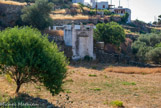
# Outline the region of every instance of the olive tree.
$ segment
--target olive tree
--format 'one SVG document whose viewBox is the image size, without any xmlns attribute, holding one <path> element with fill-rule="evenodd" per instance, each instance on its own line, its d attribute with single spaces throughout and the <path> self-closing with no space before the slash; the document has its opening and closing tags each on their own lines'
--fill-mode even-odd
<svg viewBox="0 0 161 108">
<path fill-rule="evenodd" d="M 50 17 L 50 13 L 53 7 L 53 4 L 48 2 L 47 0 L 36 0 L 35 4 L 28 6 L 27 6 L 24 8 L 23 8 L 21 17 L 23 22 L 27 24 L 28 25 L 30 25 L 40 30 L 43 30 L 52 24 L 52 19 Z"/>
<path fill-rule="evenodd" d="M 105 24 L 106 23 L 98 24 L 96 25 L 96 29 L 94 31 L 94 39 L 98 41 L 105 41 L 103 42 L 113 44 L 119 46 L 120 46 L 121 43 L 125 41 L 125 33 L 123 28 L 118 23 L 114 22 L 112 22 Z"/>
<path fill-rule="evenodd" d="M 58 51 L 57 45 L 54 42 L 50 43 L 47 38 L 47 36 L 41 34 L 38 30 L 27 27 L 21 28 L 16 27 L 12 28 L 9 28 L 5 30 L 0 32 L 0 64 L 5 65 L 5 67 L 9 70 L 4 72 L 6 73 L 4 74 L 8 74 L 15 82 L 17 86 L 16 93 L 18 93 L 22 84 L 27 83 L 32 81 L 37 82 L 37 81 L 43 84 L 53 95 L 57 93 L 61 90 L 61 86 L 66 75 L 66 67 L 67 63 L 66 58 L 65 58 L 63 53 Z"/>
<path fill-rule="evenodd" d="M 132 45 L 133 53 L 137 55 L 136 56 L 140 59 L 139 60 L 146 62 L 161 63 L 161 58 L 160 60 L 161 54 L 161 49 L 160 51 L 161 45 L 161 34 L 151 33 L 149 34 L 142 34 Z"/>
</svg>

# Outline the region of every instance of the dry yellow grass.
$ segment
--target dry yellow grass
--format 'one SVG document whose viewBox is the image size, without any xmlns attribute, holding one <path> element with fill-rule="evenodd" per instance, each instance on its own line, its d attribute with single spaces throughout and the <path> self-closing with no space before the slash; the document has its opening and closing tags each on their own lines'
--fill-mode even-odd
<svg viewBox="0 0 161 108">
<path fill-rule="evenodd" d="M 8 1 L 0 0 L 0 4 L 4 4 L 13 5 L 22 5 L 22 6 L 26 5 L 26 3 L 22 3 L 13 1 Z"/>
<path fill-rule="evenodd" d="M 64 36 L 64 31 L 62 30 L 45 30 L 45 33 L 49 34 L 53 36 Z"/>
<path fill-rule="evenodd" d="M 75 16 L 67 15 L 59 15 L 61 14 L 53 15 L 51 13 L 50 17 L 54 20 L 80 20 L 78 19 L 82 20 L 86 20 L 90 18 L 89 16 L 85 15 L 83 15 L 79 14 Z"/>
<path fill-rule="evenodd" d="M 130 30 L 126 29 L 124 29 L 125 33 L 125 34 L 138 35 L 139 35 L 139 33 L 131 32 Z"/>
<path fill-rule="evenodd" d="M 109 70 L 105 70 L 109 68 L 107 68 L 110 64 L 85 63 L 84 63 L 80 64 L 77 63 L 72 65 L 68 66 L 67 78 L 64 81 L 63 87 L 64 91 L 60 93 L 61 95 L 52 96 L 45 88 L 45 87 L 37 85 L 37 84 L 30 83 L 28 84 L 24 84 L 20 90 L 21 93 L 26 93 L 31 96 L 35 97 L 39 97 L 42 99 L 47 99 L 47 100 L 57 106 L 57 102 L 61 103 L 59 105 L 63 105 L 67 108 L 111 108 L 110 103 L 112 101 L 117 100 L 122 101 L 125 108 L 161 108 L 161 82 L 161 73 L 157 73 L 158 69 L 160 72 L 160 68 L 148 68 L 126 67 L 113 67 L 113 69 L 117 70 L 121 70 L 125 73 L 130 70 L 136 70 L 140 72 L 144 71 L 144 73 L 147 71 L 154 72 L 155 74 L 125 74 L 112 72 Z M 7 94 L 12 97 L 14 97 L 14 92 L 16 88 L 15 84 L 9 84 L 4 77 L 0 76 L 0 93 L 3 94 Z M 66 96 L 70 96 L 67 100 Z M 102 68 L 106 68 L 103 71 Z"/>
<path fill-rule="evenodd" d="M 78 3 L 74 3 L 73 2 L 72 7 L 79 8 L 80 7 Z"/>
<path fill-rule="evenodd" d="M 152 28 L 157 30 L 161 30 L 161 27 L 152 27 Z"/>
<path fill-rule="evenodd" d="M 148 74 L 157 73 L 161 73 L 161 68 L 145 68 L 131 67 L 111 67 L 107 68 L 103 71 L 110 72 L 120 73 L 133 74 Z"/>
<path fill-rule="evenodd" d="M 66 12 L 66 10 L 64 9 L 60 9 L 62 10 L 56 10 L 51 13 L 58 14 L 65 14 Z"/>
</svg>

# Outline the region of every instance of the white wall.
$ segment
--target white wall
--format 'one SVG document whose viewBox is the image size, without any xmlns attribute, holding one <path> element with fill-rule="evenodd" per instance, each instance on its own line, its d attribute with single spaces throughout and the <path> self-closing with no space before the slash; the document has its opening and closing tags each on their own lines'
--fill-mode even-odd
<svg viewBox="0 0 161 108">
<path fill-rule="evenodd" d="M 97 9 L 106 9 L 108 8 L 108 2 L 97 2 Z M 96 8 L 96 2 L 93 2 L 92 7 L 92 8 Z M 103 7 L 104 5 L 104 8 Z"/>
<path fill-rule="evenodd" d="M 84 4 L 84 0 L 72 0 L 73 3 L 80 3 Z"/>
</svg>

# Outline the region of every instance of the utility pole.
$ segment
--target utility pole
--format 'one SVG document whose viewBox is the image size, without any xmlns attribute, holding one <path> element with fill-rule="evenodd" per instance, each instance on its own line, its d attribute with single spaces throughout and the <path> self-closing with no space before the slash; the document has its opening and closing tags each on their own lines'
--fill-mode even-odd
<svg viewBox="0 0 161 108">
<path fill-rule="evenodd" d="M 128 4 L 128 9 L 129 7 L 129 0 L 127 0 Z"/>
<path fill-rule="evenodd" d="M 97 14 L 97 8 L 98 10 L 97 0 L 96 1 L 96 16 Z"/>
</svg>

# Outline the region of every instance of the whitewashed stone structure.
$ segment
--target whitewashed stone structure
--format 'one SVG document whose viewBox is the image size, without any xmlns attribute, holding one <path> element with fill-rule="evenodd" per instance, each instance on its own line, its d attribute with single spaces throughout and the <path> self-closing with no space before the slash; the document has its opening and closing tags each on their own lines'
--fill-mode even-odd
<svg viewBox="0 0 161 108">
<path fill-rule="evenodd" d="M 90 56 L 90 57 L 94 58 L 93 49 L 93 26 L 75 25 L 64 25 L 64 37 L 65 45 L 73 47 L 72 48 L 72 54 L 73 52 L 72 58 L 73 60 L 82 59 L 86 56 Z"/>
</svg>

